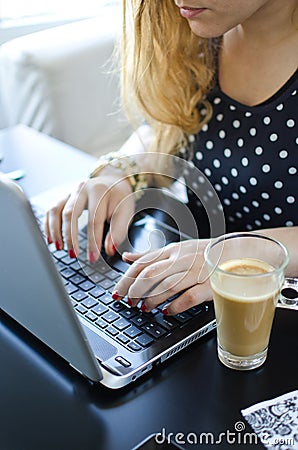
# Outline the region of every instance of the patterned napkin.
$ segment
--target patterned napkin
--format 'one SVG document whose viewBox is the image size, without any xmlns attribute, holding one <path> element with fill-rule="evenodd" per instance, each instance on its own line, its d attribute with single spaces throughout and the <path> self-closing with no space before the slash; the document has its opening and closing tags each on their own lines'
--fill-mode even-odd
<svg viewBox="0 0 298 450">
<path fill-rule="evenodd" d="M 298 390 L 297 390 L 278 397 L 272 400 L 265 401 L 252 406 L 241 411 L 242 414 L 247 421 L 258 436 L 264 446 L 269 449 L 288 450 L 298 450 Z"/>
</svg>

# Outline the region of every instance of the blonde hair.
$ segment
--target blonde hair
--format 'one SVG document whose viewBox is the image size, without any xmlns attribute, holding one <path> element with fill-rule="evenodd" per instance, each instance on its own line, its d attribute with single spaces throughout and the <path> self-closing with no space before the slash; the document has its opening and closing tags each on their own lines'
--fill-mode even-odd
<svg viewBox="0 0 298 450">
<path fill-rule="evenodd" d="M 173 0 L 123 0 L 122 79 L 123 101 L 129 117 L 139 117 L 146 120 L 153 128 L 155 137 L 152 150 L 168 153 L 176 153 L 180 147 L 186 145 L 186 135 L 197 133 L 210 118 L 212 114 L 212 108 L 206 99 L 206 95 L 212 85 L 214 79 L 216 60 L 216 46 L 213 41 L 196 36 L 191 30 L 188 23 L 181 15 Z M 200 115 L 198 105 L 204 105 L 205 115 Z"/>
</svg>

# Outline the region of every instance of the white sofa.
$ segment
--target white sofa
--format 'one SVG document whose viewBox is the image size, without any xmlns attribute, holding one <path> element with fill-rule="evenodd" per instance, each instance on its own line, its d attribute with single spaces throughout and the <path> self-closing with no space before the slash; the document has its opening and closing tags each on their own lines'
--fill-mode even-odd
<svg viewBox="0 0 298 450">
<path fill-rule="evenodd" d="M 96 156 L 119 148 L 131 133 L 131 128 L 120 109 L 119 92 L 119 77 L 112 67 L 110 59 L 121 28 L 120 11 L 108 8 L 100 17 L 84 20 L 23 36 L 3 44 L 0 49 L 0 80 L 1 126 L 6 127 L 21 123 L 48 134 Z"/>
</svg>

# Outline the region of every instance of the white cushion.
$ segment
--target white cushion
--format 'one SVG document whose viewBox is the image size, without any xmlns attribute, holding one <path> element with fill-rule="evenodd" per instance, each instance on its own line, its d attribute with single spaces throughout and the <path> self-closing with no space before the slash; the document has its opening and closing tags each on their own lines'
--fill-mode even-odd
<svg viewBox="0 0 298 450">
<path fill-rule="evenodd" d="M 2 100 L 5 126 L 9 126 L 21 123 L 35 128 L 83 150 L 96 155 L 118 149 L 131 133 L 131 129 L 119 108 L 119 80 L 117 74 L 111 72 L 111 63 L 108 63 L 121 27 L 119 13 L 108 11 L 99 18 L 89 19 L 57 27 L 18 38 L 3 45 L 0 50 L 0 96 Z"/>
</svg>

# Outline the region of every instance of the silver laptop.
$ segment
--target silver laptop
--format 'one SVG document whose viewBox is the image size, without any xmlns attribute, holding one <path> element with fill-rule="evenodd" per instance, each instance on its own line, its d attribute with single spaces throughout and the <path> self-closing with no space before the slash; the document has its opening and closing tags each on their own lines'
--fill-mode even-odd
<svg viewBox="0 0 298 450">
<path fill-rule="evenodd" d="M 214 310 L 210 302 L 202 304 L 174 317 L 165 317 L 161 312 L 162 305 L 149 313 L 144 313 L 138 308 L 130 308 L 125 301 L 113 301 L 111 294 L 114 285 L 128 267 L 122 260 L 120 254 L 110 258 L 105 255 L 94 265 L 86 261 L 86 233 L 83 227 L 80 234 L 81 253 L 78 260 L 70 259 L 65 250 L 59 251 L 48 247 L 33 209 L 23 192 L 15 183 L 2 179 L 0 183 L 0 281 L 1 291 L 0 308 L 63 358 L 75 369 L 88 379 L 114 389 L 120 388 L 132 382 L 215 328 Z M 145 200 L 145 207 L 140 206 L 121 250 L 140 250 L 158 248 L 168 243 L 191 237 L 192 233 L 176 229 L 167 210 L 171 202 L 184 227 L 187 221 L 184 208 L 179 214 L 179 204 L 169 197 L 156 208 L 156 200 Z"/>
</svg>

